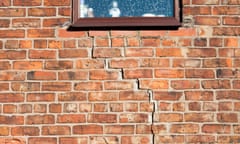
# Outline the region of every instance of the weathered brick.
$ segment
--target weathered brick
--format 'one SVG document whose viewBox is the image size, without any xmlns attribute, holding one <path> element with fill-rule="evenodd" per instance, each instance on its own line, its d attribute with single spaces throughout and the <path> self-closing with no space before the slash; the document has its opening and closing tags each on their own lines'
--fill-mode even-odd
<svg viewBox="0 0 240 144">
<path fill-rule="evenodd" d="M 73 126 L 73 133 L 76 134 L 88 135 L 91 134 L 103 134 L 103 127 L 99 125 L 91 124 L 93 125 L 81 125 Z"/>
<path fill-rule="evenodd" d="M 4 8 L 0 8 L 0 17 L 22 17 L 26 16 L 26 9 L 24 8 L 6 8 L 8 9 Z"/>
<path fill-rule="evenodd" d="M 26 118 L 26 124 L 36 125 L 37 124 L 54 124 L 55 122 L 54 115 L 28 115 Z"/>
<path fill-rule="evenodd" d="M 57 138 L 42 137 L 33 137 L 29 138 L 29 139 L 28 143 L 31 144 L 43 143 L 52 144 L 57 144 Z"/>
<path fill-rule="evenodd" d="M 37 17 L 50 16 L 56 16 L 56 8 L 29 8 L 28 11 L 28 15 L 31 16 Z"/>
<path fill-rule="evenodd" d="M 42 135 L 70 135 L 70 127 L 68 126 L 43 126 L 42 129 Z"/>
<path fill-rule="evenodd" d="M 11 128 L 11 135 L 16 136 L 39 136 L 40 132 L 39 128 L 37 127 L 26 127 L 20 126 L 22 127 L 18 126 L 20 127 L 15 127 Z"/>
<path fill-rule="evenodd" d="M 55 97 L 55 94 L 51 93 L 31 93 L 27 94 L 27 101 L 32 102 L 42 102 L 40 101 L 45 102 L 50 101 L 54 101 Z"/>
<path fill-rule="evenodd" d="M 7 38 L 24 38 L 25 36 L 25 30 L 17 29 L 19 30 L 13 30 L 7 29 L 9 30 L 0 30 L 0 38 L 4 38 L 2 39 Z"/>
</svg>

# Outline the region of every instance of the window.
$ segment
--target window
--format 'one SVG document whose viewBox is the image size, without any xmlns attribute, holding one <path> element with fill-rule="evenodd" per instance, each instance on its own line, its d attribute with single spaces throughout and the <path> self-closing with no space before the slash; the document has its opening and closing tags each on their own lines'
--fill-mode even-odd
<svg viewBox="0 0 240 144">
<path fill-rule="evenodd" d="M 110 28 L 119 27 L 126 28 L 147 27 L 176 26 L 180 26 L 180 11 L 179 0 L 73 0 L 73 8 L 72 12 L 73 20 L 71 27 L 86 28 L 96 27 L 97 28 L 103 28 L 112 27 Z"/>
</svg>

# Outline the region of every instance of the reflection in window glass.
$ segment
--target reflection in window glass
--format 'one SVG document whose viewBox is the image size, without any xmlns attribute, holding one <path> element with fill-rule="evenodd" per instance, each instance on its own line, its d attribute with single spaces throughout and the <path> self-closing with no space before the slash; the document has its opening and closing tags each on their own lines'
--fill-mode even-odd
<svg viewBox="0 0 240 144">
<path fill-rule="evenodd" d="M 173 17 L 174 15 L 174 0 L 79 0 L 80 2 L 80 16 L 81 18 L 90 17 Z"/>
</svg>

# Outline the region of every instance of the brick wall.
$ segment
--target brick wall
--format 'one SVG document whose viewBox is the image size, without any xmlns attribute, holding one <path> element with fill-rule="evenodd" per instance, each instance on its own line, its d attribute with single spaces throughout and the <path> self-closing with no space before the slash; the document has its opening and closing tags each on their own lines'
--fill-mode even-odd
<svg viewBox="0 0 240 144">
<path fill-rule="evenodd" d="M 86 31 L 68 32 L 65 27 L 60 26 L 70 20 L 70 0 L 0 0 L 0 144 L 7 144 L 131 144 L 174 143 L 228 143 L 240 141 L 240 90 L 240 48 L 240 17 L 240 0 L 183 0 L 183 16 L 184 26 L 178 30 L 132 31 Z"/>
</svg>

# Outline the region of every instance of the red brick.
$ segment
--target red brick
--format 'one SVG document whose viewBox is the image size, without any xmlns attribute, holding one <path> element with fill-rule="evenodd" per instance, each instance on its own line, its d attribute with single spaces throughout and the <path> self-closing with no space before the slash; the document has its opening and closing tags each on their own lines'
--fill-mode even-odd
<svg viewBox="0 0 240 144">
<path fill-rule="evenodd" d="M 71 84 L 72 83 L 66 82 L 44 82 L 42 85 L 42 90 L 45 91 L 70 91 L 72 87 Z"/>
<path fill-rule="evenodd" d="M 27 37 L 30 38 L 48 38 L 55 37 L 55 33 L 54 29 L 28 29 L 27 33 Z"/>
<path fill-rule="evenodd" d="M 49 40 L 48 43 L 48 48 L 55 49 L 59 49 L 63 48 L 63 42 L 60 40 Z"/>
<path fill-rule="evenodd" d="M 1 124 L 10 125 L 23 125 L 24 123 L 24 117 L 22 116 L 0 116 L 0 122 Z"/>
<path fill-rule="evenodd" d="M 197 5 L 215 5 L 220 4 L 220 0 L 199 0 L 197 1 L 193 1 L 192 4 Z"/>
<path fill-rule="evenodd" d="M 0 70 L 7 70 L 11 68 L 11 66 L 10 62 L 6 61 L 0 61 Z"/>
<path fill-rule="evenodd" d="M 12 90 L 15 91 L 19 91 L 23 92 L 26 91 L 24 92 L 28 91 L 30 92 L 31 91 L 39 91 L 40 89 L 40 83 L 36 82 L 12 82 L 11 87 Z"/>
<path fill-rule="evenodd" d="M 221 111 L 232 111 L 233 109 L 233 104 L 230 102 L 220 102 L 219 105 L 218 110 Z"/>
<path fill-rule="evenodd" d="M 86 33 L 81 31 L 76 31 L 78 32 L 74 31 L 68 31 L 64 29 L 58 29 L 58 37 L 65 38 L 78 38 L 86 36 Z"/>
<path fill-rule="evenodd" d="M 2 1 L 0 4 L 1 7 L 4 7 L 12 5 L 11 4 L 11 0 L 4 0 L 6 1 Z"/>
<path fill-rule="evenodd" d="M 91 70 L 89 74 L 89 79 L 92 80 L 117 80 L 119 76 L 117 75 L 119 75 L 119 71 L 114 71 L 98 70 Z"/>
<path fill-rule="evenodd" d="M 223 24 L 226 25 L 235 26 L 240 25 L 240 22 L 239 17 L 235 16 L 236 17 L 223 17 Z"/>
<path fill-rule="evenodd" d="M 172 88 L 180 90 L 181 89 L 199 89 L 200 87 L 200 82 L 197 80 L 175 80 L 171 81 L 171 86 Z"/>
<path fill-rule="evenodd" d="M 13 3 L 14 6 L 40 6 L 41 4 L 41 0 L 34 0 L 30 1 L 26 0 L 14 0 Z"/>
<path fill-rule="evenodd" d="M 6 126 L 1 126 L 0 129 L 0 136 L 8 136 L 9 135 L 9 131 L 11 131 L 8 129 L 11 129 Z M 0 139 L 0 141 L 1 141 L 1 140 Z"/>
<path fill-rule="evenodd" d="M 154 93 L 154 99 L 157 100 L 165 100 L 170 101 L 168 100 L 173 101 L 180 100 L 183 95 L 183 93 L 181 92 L 170 92 L 158 91 L 154 91 L 153 95 Z"/>
<path fill-rule="evenodd" d="M 45 144 L 43 143 L 50 144 L 57 144 L 57 138 L 43 137 L 30 137 L 28 141 L 28 144 Z"/>
<path fill-rule="evenodd" d="M 174 124 L 172 125 L 171 126 L 170 131 L 171 133 L 186 134 L 193 134 L 198 133 L 200 129 L 198 124 Z"/>
<path fill-rule="evenodd" d="M 20 126 L 22 127 L 15 127 L 11 128 L 11 135 L 16 136 L 39 136 L 40 131 L 39 128 L 35 127 L 26 127 Z"/>
<path fill-rule="evenodd" d="M 121 100 L 128 101 L 126 100 L 133 101 L 144 101 L 149 99 L 149 96 L 147 92 L 143 91 L 120 91 L 119 95 L 119 99 Z"/>
<path fill-rule="evenodd" d="M 232 59 L 204 59 L 203 62 L 203 67 L 205 68 L 209 68 L 224 67 L 232 67 Z"/>
<path fill-rule="evenodd" d="M 190 143 L 215 143 L 216 141 L 215 140 L 215 136 L 209 135 L 191 135 L 193 136 L 190 135 L 185 138 L 185 142 Z"/>
<path fill-rule="evenodd" d="M 58 14 L 61 16 L 70 16 L 71 12 L 71 9 L 69 8 L 59 8 L 58 10 Z"/>
<path fill-rule="evenodd" d="M 153 77 L 152 70 L 150 69 L 126 69 L 128 70 L 124 70 L 124 77 L 125 79 L 129 79 L 144 78 L 151 78 Z"/>
<path fill-rule="evenodd" d="M 0 27 L 3 28 L 9 28 L 10 24 L 10 20 L 6 19 L 1 19 L 0 22 Z"/>
<path fill-rule="evenodd" d="M 94 91 L 98 91 L 103 89 L 103 85 L 102 82 L 97 82 L 92 81 L 88 82 L 80 82 L 75 84 L 74 87 L 75 90 L 83 90 Z"/>
<path fill-rule="evenodd" d="M 122 53 L 121 50 L 122 52 L 121 48 L 95 48 L 93 51 L 93 57 L 98 58 L 107 58 L 118 57 L 122 57 Z"/>
<path fill-rule="evenodd" d="M 201 104 L 198 102 L 192 102 L 188 104 L 188 109 L 191 111 L 200 111 L 201 109 Z"/>
<path fill-rule="evenodd" d="M 195 101 L 213 101 L 213 92 L 209 91 L 186 91 L 185 94 L 185 98 L 186 100 Z"/>
<path fill-rule="evenodd" d="M 87 96 L 86 98 L 87 94 L 84 92 L 69 92 L 65 93 L 62 93 L 58 94 L 58 101 L 85 101 L 87 100 Z"/>
<path fill-rule="evenodd" d="M 192 28 L 181 28 L 176 31 L 169 31 L 169 36 L 181 36 L 179 37 L 186 36 L 195 36 L 196 34 L 196 30 Z"/>
<path fill-rule="evenodd" d="M 81 60 L 77 60 L 76 63 L 76 67 L 79 69 L 97 69 L 104 68 L 104 61 L 99 59 L 95 60 L 96 59 L 79 59 Z"/>
<path fill-rule="evenodd" d="M 152 57 L 153 55 L 153 49 L 151 48 L 128 48 L 125 50 L 126 56 L 127 57 Z"/>
<path fill-rule="evenodd" d="M 62 80 L 86 80 L 88 77 L 88 72 L 84 71 L 70 71 L 66 72 L 59 72 L 58 74 L 59 78 L 57 79 Z"/>
<path fill-rule="evenodd" d="M 206 16 L 198 16 L 196 17 L 195 18 L 195 24 L 198 25 L 202 25 L 215 26 L 220 25 L 221 19 L 220 21 L 220 17 Z"/>
<path fill-rule="evenodd" d="M 145 47 L 159 47 L 160 45 L 160 39 L 156 37 L 157 38 L 142 38 L 141 41 L 141 45 Z"/>
<path fill-rule="evenodd" d="M 26 140 L 23 138 L 16 138 L 18 137 L 14 138 L 9 138 L 5 137 L 7 138 L 0 138 L 0 143 L 5 144 L 26 144 Z"/>
<path fill-rule="evenodd" d="M 9 91 L 9 83 L 0 83 L 0 91 L 3 91 L 1 92 L 5 91 Z"/>
<path fill-rule="evenodd" d="M 34 40 L 34 48 L 47 48 L 47 40 Z"/>
<path fill-rule="evenodd" d="M 154 141 L 158 143 L 184 143 L 185 142 L 184 137 L 185 136 L 177 135 L 168 135 L 160 136 L 162 135 L 157 135 L 156 134 L 155 139 Z"/>
<path fill-rule="evenodd" d="M 105 126 L 104 133 L 109 134 L 134 134 L 134 126 L 132 125 L 107 125 L 109 126 Z"/>
<path fill-rule="evenodd" d="M 107 112 L 108 110 L 108 105 L 103 103 L 98 103 L 94 104 L 93 108 L 94 106 L 94 110 L 92 111 L 97 112 Z"/>
<path fill-rule="evenodd" d="M 139 82 L 141 90 L 142 89 L 156 89 L 154 90 L 159 89 L 168 89 L 169 85 L 168 81 L 166 80 L 140 80 Z"/>
<path fill-rule="evenodd" d="M 165 69 L 156 69 L 154 73 L 155 73 L 155 77 L 158 78 L 183 78 L 184 76 L 184 72 L 183 70 L 179 70 L 171 69 L 173 70 Z"/>
<path fill-rule="evenodd" d="M 22 17 L 26 16 L 26 9 L 24 8 L 6 8 L 8 9 L 4 8 L 0 8 L 0 17 Z"/>
<path fill-rule="evenodd" d="M 22 59 L 26 58 L 26 51 L 16 51 L 10 50 L 4 51 L 0 50 L 0 59 L 8 59 L 13 60 L 18 59 Z"/>
<path fill-rule="evenodd" d="M 231 130 L 231 126 L 229 125 L 214 124 L 204 124 L 202 127 L 202 132 L 206 133 L 210 133 L 225 134 L 230 134 Z"/>
<path fill-rule="evenodd" d="M 39 69 L 42 69 L 43 65 L 42 62 L 38 61 L 15 61 L 13 64 L 13 69 L 20 70 L 32 70 L 37 69 L 35 70 Z"/>
<path fill-rule="evenodd" d="M 6 113 L 16 113 L 17 111 L 17 106 L 12 104 L 7 104 L 3 105 L 3 112 Z"/>
<path fill-rule="evenodd" d="M 25 80 L 25 73 L 23 72 L 12 72 L 0 71 L 0 80 L 3 81 L 21 81 Z"/>
<path fill-rule="evenodd" d="M 39 124 L 54 124 L 55 121 L 54 116 L 55 115 L 28 115 L 26 118 L 26 124 L 34 125 Z"/>
<path fill-rule="evenodd" d="M 183 51 L 179 48 L 157 48 L 156 51 L 156 56 L 161 57 L 182 57 L 182 52 L 180 51 Z"/>
<path fill-rule="evenodd" d="M 64 46 L 62 47 L 67 48 L 76 48 L 76 40 L 65 40 L 63 43 Z"/>
<path fill-rule="evenodd" d="M 130 90 L 134 88 L 134 83 L 129 81 L 107 81 L 109 82 L 104 82 L 104 88 L 107 90 Z"/>
<path fill-rule="evenodd" d="M 25 36 L 25 30 L 24 30 L 18 29 L 20 30 L 0 30 L 0 38 L 4 38 L 2 39 L 7 38 L 24 38 Z"/>
<path fill-rule="evenodd" d="M 69 50 L 59 50 L 59 58 L 84 58 L 88 57 L 88 51 L 85 49 L 71 49 Z"/>
<path fill-rule="evenodd" d="M 238 121 L 238 114 L 236 113 L 219 113 L 218 112 L 217 117 L 218 122 L 227 123 L 237 123 Z"/>
<path fill-rule="evenodd" d="M 120 114 L 119 119 L 120 123 L 148 123 L 149 121 L 149 115 L 145 113 L 123 113 L 125 114 Z"/>
<path fill-rule="evenodd" d="M 117 121 L 117 115 L 115 114 L 88 114 L 88 122 L 91 123 L 116 123 Z"/>
<path fill-rule="evenodd" d="M 52 16 L 56 16 L 56 8 L 29 8 L 28 11 L 28 15 L 31 16 L 37 17 Z"/>
<path fill-rule="evenodd" d="M 157 68 L 162 67 L 169 67 L 170 64 L 169 59 L 164 59 L 160 58 L 162 59 L 154 58 L 142 58 L 140 61 L 140 66 L 143 67 L 159 67 Z"/>
<path fill-rule="evenodd" d="M 109 66 L 112 68 L 134 68 L 138 66 L 138 61 L 134 59 L 113 59 L 109 62 Z"/>
<path fill-rule="evenodd" d="M 42 135 L 70 135 L 70 127 L 68 126 L 43 126 L 42 129 Z"/>
<path fill-rule="evenodd" d="M 113 38 L 111 39 L 112 47 L 124 47 L 125 46 L 124 39 L 125 38 Z"/>
<path fill-rule="evenodd" d="M 3 103 L 10 103 L 23 102 L 24 100 L 24 95 L 19 93 L 0 93 L 0 102 Z"/>
<path fill-rule="evenodd" d="M 43 50 L 45 51 L 41 50 L 30 50 L 29 53 L 29 58 L 32 59 L 55 59 L 56 57 L 56 51 L 48 50 Z"/>
<path fill-rule="evenodd" d="M 45 0 L 44 3 L 45 6 L 70 6 L 70 0 Z"/>
<path fill-rule="evenodd" d="M 46 61 L 45 64 L 45 69 L 50 70 L 61 70 L 66 69 L 64 70 L 68 69 L 72 69 L 73 67 L 73 62 L 71 61 Z"/>
<path fill-rule="evenodd" d="M 219 100 L 239 100 L 240 98 L 239 96 L 240 92 L 240 91 L 234 90 L 230 91 L 217 91 L 216 94 L 216 99 Z"/>
<path fill-rule="evenodd" d="M 28 94 L 27 95 L 27 101 L 30 102 L 41 102 L 54 101 L 55 97 L 55 94 L 51 93 L 30 93 Z"/>
<path fill-rule="evenodd" d="M 222 47 L 223 45 L 223 39 L 221 38 L 210 38 L 209 42 L 210 40 L 209 44 L 210 42 L 210 46 L 217 47 Z"/>
<path fill-rule="evenodd" d="M 236 36 L 240 35 L 240 28 L 238 27 L 214 27 L 213 30 L 213 35 L 216 36 Z"/>
<path fill-rule="evenodd" d="M 238 6 L 232 6 L 228 5 L 230 6 L 217 6 L 213 7 L 212 12 L 213 15 L 238 15 L 240 11 Z"/>
<path fill-rule="evenodd" d="M 87 144 L 88 142 L 88 137 L 84 137 L 80 136 L 82 137 L 60 137 L 59 140 L 59 144 Z"/>
<path fill-rule="evenodd" d="M 84 114 L 67 114 L 63 115 L 58 115 L 57 118 L 57 123 L 82 123 L 86 122 L 86 118 Z"/>
<path fill-rule="evenodd" d="M 115 92 L 90 92 L 89 95 L 89 101 L 99 101 L 97 102 L 102 101 L 117 101 L 119 98 L 119 94 Z"/>
<path fill-rule="evenodd" d="M 121 144 L 129 144 L 138 143 L 147 144 L 151 144 L 152 142 L 151 137 L 149 136 L 122 136 L 121 139 Z"/>
<path fill-rule="evenodd" d="M 103 134 L 103 127 L 99 125 L 95 125 L 94 124 L 90 125 L 81 125 L 73 126 L 73 134 L 89 135 L 90 134 Z"/>
<path fill-rule="evenodd" d="M 154 121 L 157 122 L 182 122 L 183 120 L 183 115 L 180 113 L 155 113 L 154 117 Z"/>
<path fill-rule="evenodd" d="M 216 57 L 216 49 L 210 48 L 203 48 L 205 49 L 201 48 L 190 48 L 192 49 L 188 49 L 188 51 L 187 56 L 190 57 L 204 57 L 202 58 L 211 57 Z"/>
<path fill-rule="evenodd" d="M 211 113 L 186 113 L 185 115 L 184 113 L 184 118 L 186 122 L 213 122 L 214 120 L 214 115 Z"/>
<path fill-rule="evenodd" d="M 43 27 L 53 27 L 62 26 L 64 23 L 69 21 L 69 19 L 67 18 L 52 18 L 50 19 L 43 19 Z"/>
<path fill-rule="evenodd" d="M 27 79 L 30 80 L 56 80 L 56 74 L 55 72 L 41 71 L 30 71 L 32 72 L 28 72 L 27 75 Z"/>
<path fill-rule="evenodd" d="M 231 87 L 230 81 L 226 80 L 206 80 L 202 81 L 202 87 L 205 89 L 230 89 Z"/>
<path fill-rule="evenodd" d="M 52 113 L 61 113 L 62 111 L 62 105 L 60 104 L 50 104 L 49 107 L 49 112 Z"/>
<path fill-rule="evenodd" d="M 201 108 L 205 111 L 217 111 L 217 105 L 218 107 L 217 103 L 213 102 L 204 102 L 203 104 L 203 108 Z"/>
</svg>

